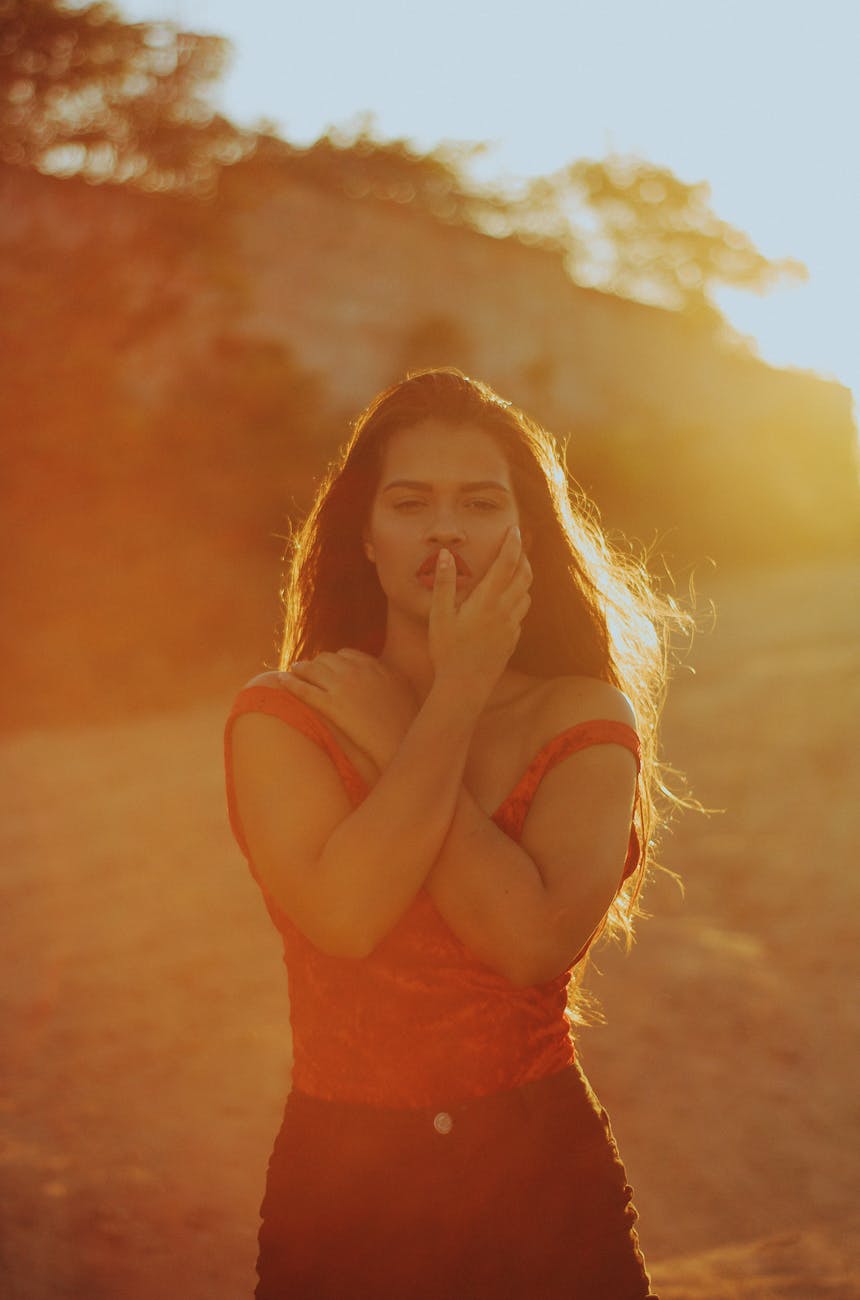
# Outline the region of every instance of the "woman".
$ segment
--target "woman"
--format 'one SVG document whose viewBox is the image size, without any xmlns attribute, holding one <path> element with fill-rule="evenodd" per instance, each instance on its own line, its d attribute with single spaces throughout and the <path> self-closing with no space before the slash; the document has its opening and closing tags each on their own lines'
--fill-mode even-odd
<svg viewBox="0 0 860 1300">
<path fill-rule="evenodd" d="M 590 946 L 605 927 L 630 934 L 653 827 L 656 725 L 663 682 L 663 630 L 672 612 L 651 593 L 637 566 L 613 556 L 578 496 L 574 504 L 551 438 L 486 386 L 446 367 L 414 373 L 379 396 L 358 420 L 341 462 L 332 469 L 294 543 L 281 670 L 257 677 L 238 695 L 227 726 L 226 757 L 231 823 L 286 946 L 294 1046 L 293 1084 L 269 1166 L 260 1230 L 257 1299 L 444 1298 L 636 1300 L 652 1295 L 637 1238 L 630 1188 L 606 1117 L 574 1058 L 569 1003 Z"/>
</svg>

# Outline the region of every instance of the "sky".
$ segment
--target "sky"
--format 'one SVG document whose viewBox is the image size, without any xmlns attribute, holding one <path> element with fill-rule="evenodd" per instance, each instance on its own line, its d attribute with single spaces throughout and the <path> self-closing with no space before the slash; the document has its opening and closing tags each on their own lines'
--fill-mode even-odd
<svg viewBox="0 0 860 1300">
<path fill-rule="evenodd" d="M 550 172 L 578 158 L 633 154 L 670 169 L 685 182 L 707 181 L 717 216 L 746 232 L 765 256 L 798 258 L 810 270 L 807 283 L 788 282 L 763 296 L 732 290 L 719 291 L 718 303 L 731 322 L 771 364 L 815 371 L 850 386 L 860 407 L 860 99 L 860 3 L 856 0 L 542 0 L 434 0 L 432 6 L 399 0 L 118 0 L 118 9 L 130 19 L 172 19 L 190 30 L 227 35 L 234 47 L 231 66 L 214 93 L 218 108 L 243 126 L 268 118 L 292 144 L 309 144 L 328 128 L 372 112 L 377 136 L 408 139 L 424 151 L 445 139 L 491 143 L 477 173 L 481 178 L 521 178 Z"/>
</svg>

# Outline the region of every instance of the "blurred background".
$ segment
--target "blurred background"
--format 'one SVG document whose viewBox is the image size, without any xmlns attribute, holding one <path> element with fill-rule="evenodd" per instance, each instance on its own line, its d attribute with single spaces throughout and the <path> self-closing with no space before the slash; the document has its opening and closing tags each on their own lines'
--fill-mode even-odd
<svg viewBox="0 0 860 1300">
<path fill-rule="evenodd" d="M 147 0 L 117 6 L 0 0 L 0 508 L 4 670 L 0 686 L 6 1043 L 10 1061 L 0 1102 L 0 1289 L 11 1298 L 250 1295 L 255 1233 L 264 1168 L 289 1076 L 288 1002 L 277 941 L 226 832 L 219 753 L 221 723 L 240 683 L 276 658 L 281 560 L 288 531 L 363 404 L 411 367 L 451 363 L 485 380 L 555 431 L 615 540 L 646 556 L 658 581 L 698 607 L 702 632 L 680 664 L 666 714 L 666 751 L 712 814 L 682 819 L 664 855 L 687 889 L 654 879 L 639 943 L 630 956 L 606 949 L 593 978 L 608 1024 L 582 1032 L 580 1057 L 610 1112 L 641 1208 L 643 1244 L 664 1298 L 857 1296 L 855 1175 L 846 1136 L 856 1119 L 857 1014 L 846 992 L 856 967 L 856 751 L 849 723 L 858 703 L 857 289 L 860 194 L 851 128 L 860 105 L 853 59 L 860 23 L 847 6 L 658 4 L 537 2 L 522 12 L 441 2 L 421 15 L 389 0 L 305 7 Z"/>
</svg>

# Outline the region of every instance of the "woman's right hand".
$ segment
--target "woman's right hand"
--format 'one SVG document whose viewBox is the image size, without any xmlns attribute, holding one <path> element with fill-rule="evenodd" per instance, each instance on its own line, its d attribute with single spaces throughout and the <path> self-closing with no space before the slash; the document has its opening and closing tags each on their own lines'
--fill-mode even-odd
<svg viewBox="0 0 860 1300">
<path fill-rule="evenodd" d="M 387 766 L 413 720 L 418 706 L 414 693 L 404 678 L 372 656 L 352 648 L 344 648 L 336 652 L 320 652 L 312 660 L 295 662 L 288 671 L 279 675 L 280 682 L 339 729 L 382 770 Z"/>
<path fill-rule="evenodd" d="M 532 571 L 523 549 L 519 529 L 513 524 L 507 531 L 495 560 L 471 593 L 457 607 L 456 598 L 456 567 L 451 553 L 442 548 L 436 567 L 429 622 L 429 645 L 436 681 L 452 680 L 489 693 L 503 673 L 518 642 L 522 622 L 530 605 L 528 590 L 532 580 Z"/>
</svg>

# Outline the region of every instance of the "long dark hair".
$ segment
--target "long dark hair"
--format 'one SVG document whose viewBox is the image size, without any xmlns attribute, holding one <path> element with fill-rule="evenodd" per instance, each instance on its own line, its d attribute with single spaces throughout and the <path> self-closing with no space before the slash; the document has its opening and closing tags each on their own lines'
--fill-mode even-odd
<svg viewBox="0 0 860 1300">
<path fill-rule="evenodd" d="M 510 667 L 536 676 L 586 675 L 611 683 L 626 693 L 635 709 L 642 748 L 642 763 L 634 821 L 641 848 L 640 864 L 613 903 L 603 927 L 631 942 L 639 896 L 658 830 L 673 803 L 683 802 L 668 791 L 658 759 L 658 725 L 667 685 L 669 632 L 690 622 L 671 598 L 658 595 L 643 563 L 607 542 L 595 507 L 569 475 L 555 439 L 528 416 L 483 383 L 450 366 L 416 371 L 378 395 L 355 421 L 351 437 L 326 476 L 302 525 L 294 531 L 284 596 L 285 622 L 280 664 L 349 646 L 379 654 L 385 631 L 386 602 L 373 566 L 364 553 L 362 537 L 378 482 L 386 441 L 394 431 L 414 427 L 429 419 L 484 430 L 494 437 L 507 457 L 523 529 L 531 533 L 532 600 Z"/>
</svg>

